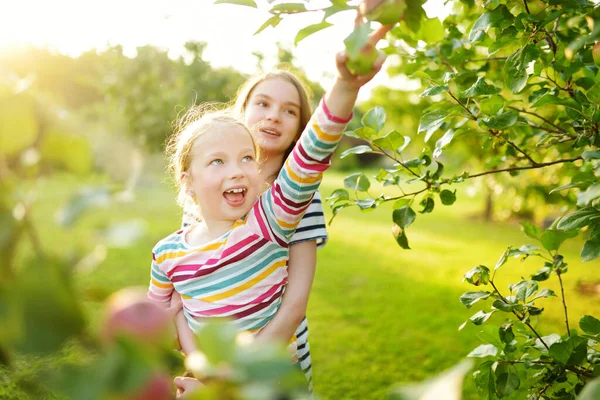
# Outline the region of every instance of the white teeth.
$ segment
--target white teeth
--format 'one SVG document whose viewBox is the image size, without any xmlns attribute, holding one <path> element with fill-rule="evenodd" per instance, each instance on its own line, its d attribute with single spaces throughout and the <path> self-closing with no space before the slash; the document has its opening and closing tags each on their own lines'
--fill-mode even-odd
<svg viewBox="0 0 600 400">
<path fill-rule="evenodd" d="M 237 189 L 232 189 L 225 192 L 227 193 L 241 193 L 245 192 L 245 189 L 243 188 L 235 188 Z"/>
<path fill-rule="evenodd" d="M 277 135 L 278 133 L 274 131 L 267 129 L 263 129 L 263 131 L 269 134 L 273 135 Z"/>
</svg>

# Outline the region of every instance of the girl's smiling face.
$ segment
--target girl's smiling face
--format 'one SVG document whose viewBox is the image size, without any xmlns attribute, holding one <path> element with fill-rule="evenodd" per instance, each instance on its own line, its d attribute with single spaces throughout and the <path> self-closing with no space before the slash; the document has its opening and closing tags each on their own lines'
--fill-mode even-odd
<svg viewBox="0 0 600 400">
<path fill-rule="evenodd" d="M 261 182 L 256 157 L 254 144 L 249 132 L 239 124 L 212 123 L 211 132 L 207 132 L 196 139 L 193 149 L 191 165 L 186 177 L 187 190 L 193 190 L 204 220 L 209 224 L 213 222 L 233 222 L 241 218 L 249 212 L 257 198 Z"/>
<path fill-rule="evenodd" d="M 282 77 L 273 77 L 265 80 L 256 85 L 249 96 L 245 111 L 245 120 L 263 154 L 267 155 L 283 155 L 297 139 L 299 135 L 301 108 L 301 100 L 297 89 L 292 83 Z"/>
</svg>

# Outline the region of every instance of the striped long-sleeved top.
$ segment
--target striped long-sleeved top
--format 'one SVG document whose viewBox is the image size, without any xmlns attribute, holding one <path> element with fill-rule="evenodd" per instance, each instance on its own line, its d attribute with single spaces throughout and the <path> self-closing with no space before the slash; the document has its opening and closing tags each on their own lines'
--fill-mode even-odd
<svg viewBox="0 0 600 400">
<path fill-rule="evenodd" d="M 232 229 L 221 237 L 197 247 L 189 246 L 185 240 L 186 233 L 192 226 L 179 230 L 162 240 L 153 248 L 149 296 L 152 300 L 168 303 L 174 290 L 181 294 L 188 324 L 193 331 L 198 331 L 206 318 L 225 317 L 233 319 L 240 331 L 257 332 L 272 319 L 279 307 L 287 280 L 287 263 L 289 242 L 320 184 L 323 172 L 329 167 L 331 155 L 339 143 L 349 119 L 341 119 L 330 114 L 322 100 L 310 121 L 271 187 L 260 195 L 247 215 L 234 223 Z"/>
</svg>

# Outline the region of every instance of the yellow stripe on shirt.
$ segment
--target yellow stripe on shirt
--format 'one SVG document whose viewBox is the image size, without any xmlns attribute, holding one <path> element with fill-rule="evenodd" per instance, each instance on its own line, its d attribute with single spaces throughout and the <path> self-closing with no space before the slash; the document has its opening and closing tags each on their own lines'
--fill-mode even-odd
<svg viewBox="0 0 600 400">
<path fill-rule="evenodd" d="M 264 271 L 260 274 L 254 278 L 239 286 L 225 292 L 199 299 L 200 300 L 208 302 L 213 302 L 227 298 L 235 295 L 255 285 L 262 280 L 271 274 L 277 269 L 287 264 L 287 260 L 282 260 L 277 262 Z"/>
</svg>

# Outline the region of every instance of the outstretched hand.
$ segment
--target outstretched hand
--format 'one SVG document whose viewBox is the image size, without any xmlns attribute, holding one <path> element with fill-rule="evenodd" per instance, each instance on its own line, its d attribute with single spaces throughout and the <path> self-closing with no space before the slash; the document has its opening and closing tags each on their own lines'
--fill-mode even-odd
<svg viewBox="0 0 600 400">
<path fill-rule="evenodd" d="M 338 73 L 338 79 L 354 87 L 359 88 L 371 80 L 381 69 L 386 57 L 385 53 L 375 48 L 377 44 L 395 25 L 384 25 L 379 28 L 368 37 L 368 42 L 360 52 L 368 53 L 374 49 L 379 53 L 372 66 L 372 70 L 365 74 L 356 75 L 352 74 L 348 68 L 347 63 L 350 60 L 348 54 L 344 51 L 339 52 L 336 56 L 336 66 Z M 355 20 L 355 29 L 364 22 L 360 9 L 357 9 L 357 14 Z"/>
</svg>

